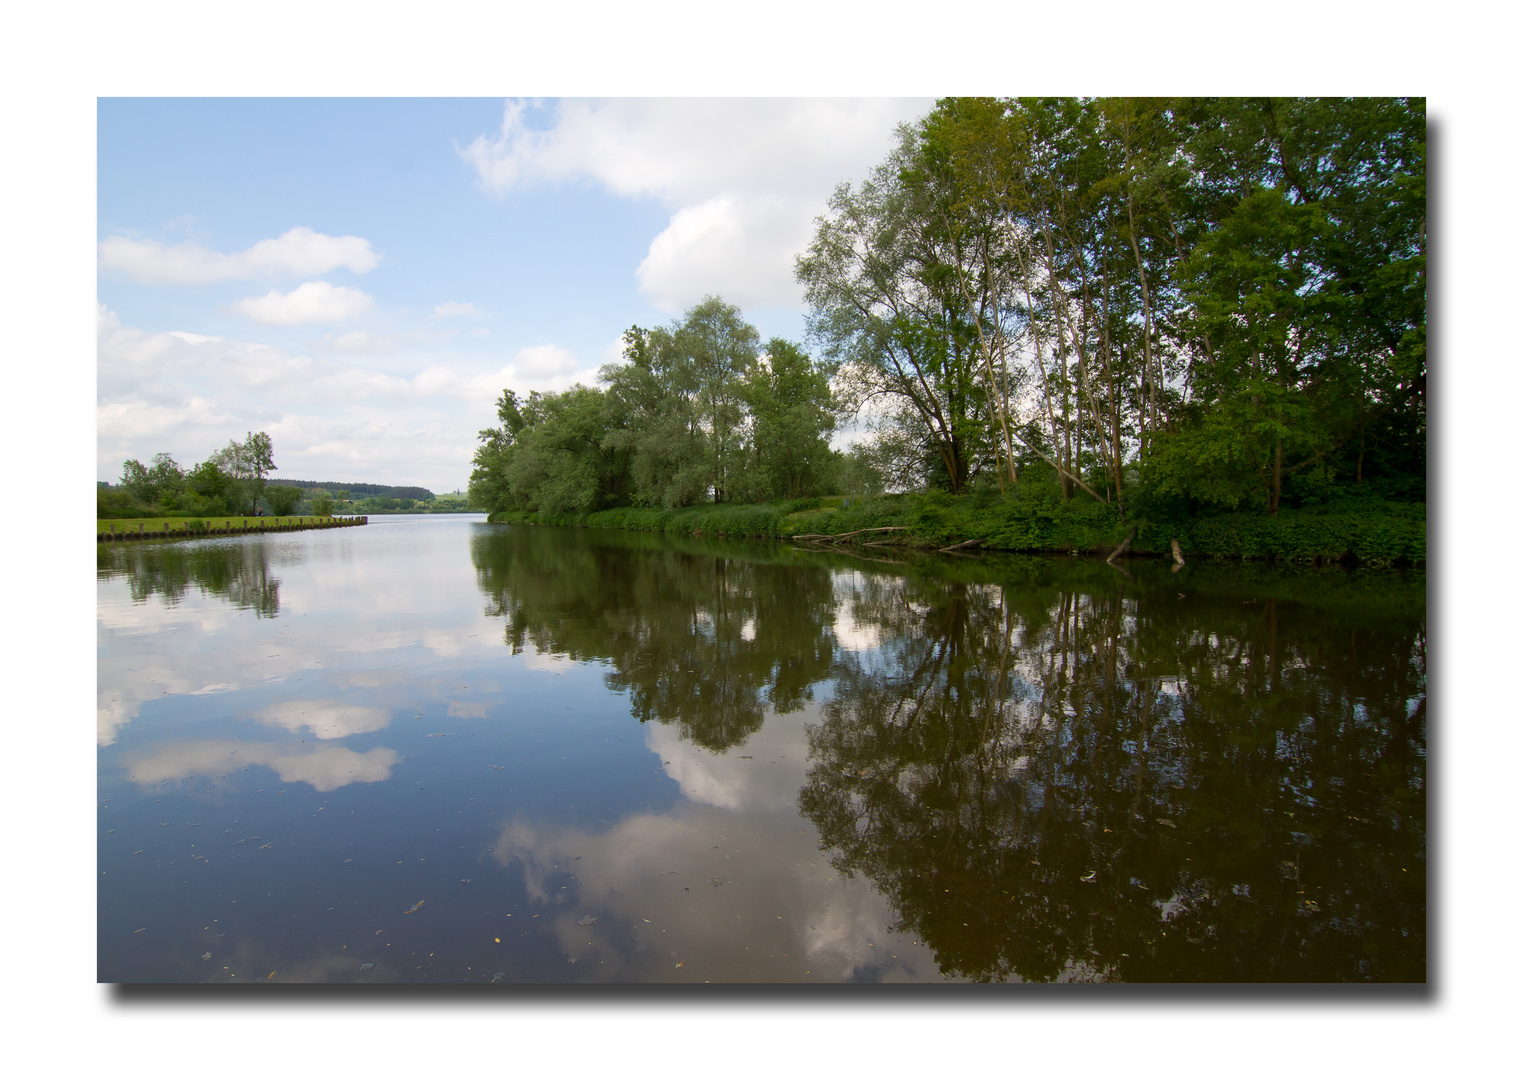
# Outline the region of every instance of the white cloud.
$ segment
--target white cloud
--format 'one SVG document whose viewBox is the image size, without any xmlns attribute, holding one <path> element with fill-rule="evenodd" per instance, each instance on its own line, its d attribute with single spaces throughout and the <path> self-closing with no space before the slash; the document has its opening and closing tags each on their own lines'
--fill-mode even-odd
<svg viewBox="0 0 1523 1080">
<path fill-rule="evenodd" d="M 97 245 L 100 268 L 147 284 L 201 284 L 224 281 L 325 274 L 342 266 L 360 274 L 375 268 L 382 259 L 366 239 L 352 235 L 333 237 L 300 225 L 276 238 L 263 239 L 242 252 L 222 254 L 189 241 L 170 246 L 154 241 L 112 236 Z"/>
<path fill-rule="evenodd" d="M 485 313 L 481 311 L 471 302 L 452 302 L 440 303 L 434 307 L 433 314 L 437 317 L 484 317 Z"/>
<path fill-rule="evenodd" d="M 320 281 L 306 282 L 286 294 L 274 290 L 261 297 L 244 298 L 231 305 L 231 309 L 255 322 L 267 325 L 289 325 L 343 321 L 361 313 L 371 306 L 372 299 L 361 291 Z"/>
<path fill-rule="evenodd" d="M 742 305 L 796 305 L 801 295 L 792 273 L 793 259 L 810 243 L 813 217 L 824 209 L 823 204 L 812 214 L 794 198 L 725 194 L 674 213 L 667 228 L 653 239 L 647 255 L 635 271 L 640 290 L 660 309 L 675 313 L 707 293 L 719 291 L 728 301 Z"/>
<path fill-rule="evenodd" d="M 459 152 L 476 170 L 482 186 L 498 195 L 536 184 L 591 180 L 619 197 L 653 197 L 673 211 L 668 227 L 654 239 L 636 274 L 641 291 L 663 310 L 676 311 L 713 292 L 738 305 L 798 305 L 802 294 L 793 279 L 793 259 L 808 243 L 814 218 L 825 210 L 830 193 L 839 182 L 861 180 L 889 151 L 896 126 L 929 111 L 931 99 L 804 100 L 794 99 L 563 100 L 553 111 L 553 126 L 531 126 L 540 111 L 521 101 L 509 101 L 499 133 L 480 136 Z"/>
<path fill-rule="evenodd" d="M 512 366 L 515 374 L 530 379 L 540 379 L 572 373 L 581 366 L 576 357 L 566 349 L 554 344 L 546 344 L 519 349 Z"/>
<path fill-rule="evenodd" d="M 393 335 L 379 335 L 363 331 L 354 331 L 337 335 L 326 335 L 322 341 L 323 345 L 335 351 L 357 353 L 377 353 L 392 352 L 397 341 Z"/>
<path fill-rule="evenodd" d="M 99 305 L 97 345 L 97 477 L 115 482 L 127 457 L 144 461 L 165 450 L 186 466 L 249 431 L 267 430 L 274 440 L 280 475 L 311 479 L 363 479 L 380 483 L 419 484 L 444 492 L 462 485 L 470 471 L 478 430 L 496 423 L 494 403 L 503 389 L 557 391 L 579 381 L 591 386 L 597 373 L 564 347 L 551 343 L 524 348 L 511 359 L 440 353 L 415 336 L 336 335 L 323 338 L 324 352 L 306 355 L 263 343 L 177 331 L 153 332 L 122 324 L 114 312 Z"/>
</svg>

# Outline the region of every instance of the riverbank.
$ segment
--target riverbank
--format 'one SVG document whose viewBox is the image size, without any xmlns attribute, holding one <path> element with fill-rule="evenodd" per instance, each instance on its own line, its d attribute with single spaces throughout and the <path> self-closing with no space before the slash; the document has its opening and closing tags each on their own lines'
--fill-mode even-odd
<svg viewBox="0 0 1523 1080">
<path fill-rule="evenodd" d="M 310 516 L 268 517 L 233 516 L 201 519 L 167 518 L 133 519 L 97 519 L 97 543 L 133 540 L 188 539 L 219 535 L 236 535 L 343 527 L 367 524 L 368 518 L 364 516 L 339 518 Z"/>
<path fill-rule="evenodd" d="M 1426 504 L 1372 499 L 1347 500 L 1316 508 L 1283 508 L 1278 515 L 1239 513 L 1170 518 L 1161 515 L 1121 518 L 1111 507 L 1086 499 L 1060 500 L 987 494 L 959 496 L 936 493 L 891 495 L 853 499 L 833 497 L 767 505 L 710 505 L 672 509 L 626 507 L 570 517 L 499 511 L 487 520 L 719 536 L 789 539 L 804 543 L 850 543 L 938 550 L 963 545 L 965 550 L 1111 555 L 1135 529 L 1128 553 L 1168 557 L 1176 539 L 1185 558 L 1257 559 L 1312 564 L 1354 562 L 1369 565 L 1426 565 Z"/>
</svg>

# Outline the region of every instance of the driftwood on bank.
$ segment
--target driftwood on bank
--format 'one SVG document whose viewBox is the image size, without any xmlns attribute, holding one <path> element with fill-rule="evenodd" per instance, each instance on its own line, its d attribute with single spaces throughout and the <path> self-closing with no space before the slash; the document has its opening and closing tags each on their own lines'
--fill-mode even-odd
<svg viewBox="0 0 1523 1080">
<path fill-rule="evenodd" d="M 979 546 L 986 542 L 983 538 L 966 541 L 946 547 L 938 549 L 938 553 L 947 553 L 956 552 L 968 548 Z"/>
<path fill-rule="evenodd" d="M 896 531 L 901 531 L 908 528 L 907 526 L 889 526 L 883 527 L 866 528 L 840 534 L 795 534 L 791 539 L 815 542 L 836 543 L 850 538 L 869 533 Z"/>
<path fill-rule="evenodd" d="M 1114 564 L 1114 560 L 1126 551 L 1137 534 L 1138 529 L 1134 526 L 1122 542 L 1107 558 L 1107 563 Z"/>
<path fill-rule="evenodd" d="M 1176 571 L 1185 565 L 1185 560 L 1182 555 L 1181 549 L 1177 538 L 1171 538 L 1171 548 Z"/>
</svg>

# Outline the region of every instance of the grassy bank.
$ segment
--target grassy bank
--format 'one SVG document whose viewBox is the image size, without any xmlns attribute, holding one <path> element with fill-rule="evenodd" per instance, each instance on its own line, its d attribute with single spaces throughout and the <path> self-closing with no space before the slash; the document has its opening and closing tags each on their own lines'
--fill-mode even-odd
<svg viewBox="0 0 1523 1080">
<path fill-rule="evenodd" d="M 933 550 L 979 539 L 983 550 L 1041 553 L 1110 553 L 1134 527 L 1138 530 L 1130 550 L 1141 555 L 1167 555 L 1176 537 L 1186 558 L 1244 558 L 1309 563 L 1351 561 L 1374 565 L 1426 564 L 1426 505 L 1365 498 L 1315 509 L 1283 508 L 1278 516 L 1244 513 L 1186 517 L 1138 516 L 1123 521 L 1112 508 L 1088 499 L 1063 501 L 1039 494 L 1014 496 L 985 493 L 960 496 L 932 493 L 891 495 L 851 500 L 835 497 L 766 505 L 706 505 L 673 510 L 627 507 L 568 517 L 499 511 L 488 520 L 732 537 L 787 538 L 813 534 L 836 535 L 860 530 L 895 527 L 897 531 L 866 536 L 859 539 Z"/>
<path fill-rule="evenodd" d="M 113 531 L 119 536 L 135 536 L 140 532 L 160 538 L 190 537 L 210 533 L 215 534 L 235 531 L 280 528 L 317 528 L 348 520 L 321 516 L 257 517 L 242 515 L 199 518 L 166 517 L 121 519 L 97 519 L 97 538 L 109 536 Z"/>
</svg>

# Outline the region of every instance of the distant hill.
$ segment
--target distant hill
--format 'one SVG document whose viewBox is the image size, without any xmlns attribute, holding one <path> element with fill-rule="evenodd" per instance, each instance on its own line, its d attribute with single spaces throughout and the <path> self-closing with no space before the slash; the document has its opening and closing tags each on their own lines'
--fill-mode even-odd
<svg viewBox="0 0 1523 1080">
<path fill-rule="evenodd" d="M 320 482 L 280 478 L 269 481 L 273 484 L 281 484 L 305 489 L 322 488 L 331 494 L 341 490 L 347 490 L 352 498 L 379 496 L 402 499 L 431 500 L 435 498 L 434 493 L 428 489 L 416 486 L 396 486 L 350 482 L 326 481 Z"/>
</svg>

